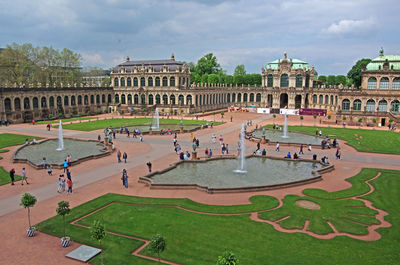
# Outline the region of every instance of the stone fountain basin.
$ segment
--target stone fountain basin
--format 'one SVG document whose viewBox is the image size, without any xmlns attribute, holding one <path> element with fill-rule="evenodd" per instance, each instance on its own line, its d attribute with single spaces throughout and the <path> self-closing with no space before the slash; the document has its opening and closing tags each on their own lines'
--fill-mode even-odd
<svg viewBox="0 0 400 265">
<path fill-rule="evenodd" d="M 333 166 L 327 166 L 312 160 L 302 160 L 282 159 L 271 157 L 250 156 L 246 159 L 245 164 L 246 173 L 235 173 L 234 170 L 238 168 L 238 160 L 233 158 L 226 158 L 212 159 L 201 161 L 181 161 L 162 171 L 155 172 L 146 176 L 139 178 L 139 181 L 146 183 L 152 188 L 197 189 L 210 193 L 227 192 L 240 192 L 264 190 L 300 185 L 320 180 L 322 172 L 333 170 Z"/>
<path fill-rule="evenodd" d="M 282 137 L 283 135 L 283 131 L 275 130 L 266 130 L 265 133 L 265 138 L 271 143 L 277 143 L 298 144 L 298 145 L 303 144 L 307 145 L 310 144 L 314 146 L 320 146 L 321 142 L 324 138 L 317 136 L 310 135 L 305 133 L 294 132 L 288 131 L 288 137 L 286 138 Z M 261 130 L 255 130 L 247 134 L 247 135 L 250 139 L 259 140 L 261 139 L 263 134 Z M 306 146 L 305 149 L 307 148 Z"/>
<path fill-rule="evenodd" d="M 63 163 L 67 156 L 71 154 L 71 161 L 72 165 L 91 159 L 105 156 L 111 153 L 105 148 L 103 144 L 97 141 L 89 140 L 83 140 L 67 138 L 64 138 L 64 150 L 57 151 L 58 145 L 58 139 L 47 139 L 36 144 L 25 145 L 17 149 L 13 156 L 13 161 L 18 162 L 27 163 L 36 168 L 42 168 L 41 164 L 44 156 L 46 158 L 47 164 L 51 164 L 55 168 L 63 168 Z"/>
<path fill-rule="evenodd" d="M 181 125 L 179 124 L 160 124 L 158 129 L 154 128 L 152 128 L 153 133 L 154 132 L 158 132 L 162 129 L 166 132 L 169 128 L 172 132 L 176 132 L 180 131 Z M 143 133 L 148 133 L 150 128 L 150 125 L 134 125 L 132 126 L 125 126 L 130 130 L 128 131 L 132 132 L 136 129 L 138 129 Z M 201 125 L 195 124 L 184 124 L 182 127 L 185 132 L 193 131 L 198 129 L 202 126 Z"/>
</svg>

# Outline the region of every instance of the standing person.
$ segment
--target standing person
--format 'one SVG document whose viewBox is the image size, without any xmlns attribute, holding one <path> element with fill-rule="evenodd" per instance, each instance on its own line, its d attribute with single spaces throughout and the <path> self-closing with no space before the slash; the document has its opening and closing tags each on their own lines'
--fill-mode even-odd
<svg viewBox="0 0 400 265">
<path fill-rule="evenodd" d="M 257 142 L 257 147 L 256 151 L 260 150 L 260 142 L 261 141 Z"/>
<path fill-rule="evenodd" d="M 126 164 L 127 157 L 127 153 L 125 152 L 124 151 L 123 156 L 124 161 Z"/>
<path fill-rule="evenodd" d="M 233 117 L 231 115 L 230 120 L 232 122 Z"/>
<path fill-rule="evenodd" d="M 310 151 L 312 151 L 312 147 L 310 143 L 308 146 L 308 151 L 312 152 Z"/>
<path fill-rule="evenodd" d="M 216 137 L 214 133 L 212 136 L 212 143 L 215 144 L 216 142 Z"/>
<path fill-rule="evenodd" d="M 338 147 L 336 151 L 336 159 L 340 159 L 341 157 L 341 151 L 339 147 Z"/>
<path fill-rule="evenodd" d="M 112 131 L 113 139 L 116 139 L 116 132 L 114 128 Z"/>
<path fill-rule="evenodd" d="M 10 174 L 11 184 L 12 185 L 16 185 L 14 184 L 15 178 L 14 179 L 15 174 L 15 170 L 16 169 L 12 168 L 9 173 Z"/>
<path fill-rule="evenodd" d="M 48 175 L 52 176 L 52 165 L 50 164 L 48 168 Z"/>
<path fill-rule="evenodd" d="M 226 154 L 229 154 L 229 148 L 227 143 L 225 147 L 226 147 Z"/>
<path fill-rule="evenodd" d="M 45 157 L 43 157 L 41 164 L 43 169 L 46 169 L 47 162 Z"/>
<path fill-rule="evenodd" d="M 301 143 L 300 148 L 299 154 L 304 154 L 303 149 L 303 143 L 302 145 Z"/>
<path fill-rule="evenodd" d="M 101 136 L 99 134 L 98 136 L 98 140 L 100 143 L 101 139 Z"/>
<path fill-rule="evenodd" d="M 194 137 L 192 132 L 190 136 L 190 141 L 193 142 L 193 139 Z"/>
<path fill-rule="evenodd" d="M 71 165 L 71 157 L 70 153 L 67 157 L 68 166 L 70 167 Z"/>
<path fill-rule="evenodd" d="M 141 133 L 139 137 L 140 137 L 140 142 L 143 142 L 143 135 Z"/>
<path fill-rule="evenodd" d="M 278 153 L 280 149 L 280 145 L 279 142 L 277 142 L 276 146 L 276 150 Z"/>
<path fill-rule="evenodd" d="M 153 172 L 152 171 L 152 163 L 149 161 L 150 162 L 146 162 L 148 163 L 146 164 L 148 168 L 149 173 Z"/>
<path fill-rule="evenodd" d="M 51 127 L 50 124 L 47 124 L 47 129 L 49 132 Z"/>
<path fill-rule="evenodd" d="M 72 180 L 71 177 L 71 172 L 68 168 L 66 172 L 67 178 L 68 179 Z"/>
<path fill-rule="evenodd" d="M 62 189 L 62 175 L 59 175 L 57 182 L 58 186 L 57 192 L 60 193 L 61 193 Z"/>
<path fill-rule="evenodd" d="M 128 188 L 128 178 L 126 169 L 123 169 L 122 174 L 123 186 L 124 184 L 125 188 Z"/>
<path fill-rule="evenodd" d="M 62 174 L 61 177 L 61 191 L 62 193 L 66 192 L 65 187 L 66 182 L 64 174 Z"/>
<path fill-rule="evenodd" d="M 118 163 L 122 162 L 121 161 L 121 153 L 119 149 L 117 153 Z"/>
<path fill-rule="evenodd" d="M 211 158 L 213 153 L 210 147 L 209 152 L 209 157 Z"/>
<path fill-rule="evenodd" d="M 23 183 L 25 180 L 26 184 L 30 184 L 27 182 L 26 171 L 24 167 L 21 172 L 21 178 L 22 176 L 21 185 L 23 185 Z"/>
<path fill-rule="evenodd" d="M 199 146 L 199 139 L 196 139 L 196 144 L 198 148 Z"/>
<path fill-rule="evenodd" d="M 68 178 L 66 182 L 67 182 L 68 189 L 67 191 L 68 195 L 70 192 L 72 195 L 72 180 Z"/>
<path fill-rule="evenodd" d="M 219 140 L 220 145 L 222 146 L 223 142 L 223 138 L 222 135 L 220 135 Z"/>
</svg>

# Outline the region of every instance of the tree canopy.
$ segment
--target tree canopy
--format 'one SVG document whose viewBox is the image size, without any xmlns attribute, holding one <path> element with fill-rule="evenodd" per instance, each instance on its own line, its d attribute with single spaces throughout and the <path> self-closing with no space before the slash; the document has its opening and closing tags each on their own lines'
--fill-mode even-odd
<svg viewBox="0 0 400 265">
<path fill-rule="evenodd" d="M 360 87 L 361 85 L 361 77 L 362 79 L 361 72 L 362 70 L 367 64 L 371 62 L 371 59 L 365 58 L 362 59 L 357 61 L 357 63 L 353 66 L 349 72 L 348 71 L 347 77 L 352 80 L 352 82 L 356 87 Z"/>
<path fill-rule="evenodd" d="M 246 74 L 245 66 L 243 64 L 236 66 L 236 67 L 234 71 L 234 76 L 240 75 L 242 76 Z"/>
</svg>

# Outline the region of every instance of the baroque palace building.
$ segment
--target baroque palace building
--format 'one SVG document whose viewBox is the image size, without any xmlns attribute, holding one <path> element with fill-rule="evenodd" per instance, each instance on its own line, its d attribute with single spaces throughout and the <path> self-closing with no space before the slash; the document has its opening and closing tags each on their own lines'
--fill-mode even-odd
<svg viewBox="0 0 400 265">
<path fill-rule="evenodd" d="M 362 72 L 362 86 L 358 89 L 349 87 L 320 85 L 315 81 L 317 74 L 314 67 L 303 61 L 296 59 L 288 59 L 285 52 L 284 58 L 273 61 L 262 67 L 262 83 L 261 87 L 249 86 L 233 86 L 221 84 L 196 84 L 190 82 L 190 69 L 183 63 L 175 60 L 174 55 L 168 60 L 145 60 L 131 61 L 128 56 L 126 61 L 113 68 L 111 72 L 111 87 L 98 87 L 87 85 L 79 87 L 67 85 L 57 88 L 28 86 L 24 88 L 8 86 L 0 88 L 0 118 L 15 122 L 45 119 L 51 114 L 55 117 L 60 113 L 67 115 L 89 112 L 94 113 L 106 110 L 126 113 L 134 111 L 148 112 L 158 108 L 161 113 L 185 114 L 185 115 L 226 109 L 232 106 L 239 107 L 253 107 L 269 108 L 272 113 L 279 113 L 279 109 L 303 109 L 325 111 L 330 115 L 336 115 L 336 119 L 357 122 L 360 118 L 367 124 L 375 120 L 383 125 L 390 120 L 400 122 L 399 112 L 400 88 L 400 55 L 384 55 L 382 49 L 380 55 L 369 63 Z"/>
</svg>

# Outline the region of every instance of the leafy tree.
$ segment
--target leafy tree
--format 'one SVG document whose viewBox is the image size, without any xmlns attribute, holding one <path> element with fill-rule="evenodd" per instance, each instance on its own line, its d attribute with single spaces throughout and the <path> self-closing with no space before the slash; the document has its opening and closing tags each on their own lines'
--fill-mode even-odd
<svg viewBox="0 0 400 265">
<path fill-rule="evenodd" d="M 32 229 L 30 218 L 30 208 L 34 206 L 35 205 L 37 201 L 36 197 L 32 195 L 29 193 L 25 193 L 21 198 L 21 203 L 19 204 L 25 208 L 27 208 L 28 212 L 28 217 L 29 229 Z"/>
<path fill-rule="evenodd" d="M 221 68 L 218 62 L 216 57 L 211 53 L 206 54 L 206 55 L 199 59 L 195 67 L 195 72 L 201 76 L 205 75 L 203 74 L 208 74 L 219 73 L 221 70 Z"/>
<path fill-rule="evenodd" d="M 209 74 L 208 77 L 208 82 L 209 84 L 213 84 L 220 83 L 219 78 L 220 77 L 216 74 Z"/>
<path fill-rule="evenodd" d="M 346 76 L 342 75 L 338 75 L 337 77 L 336 75 L 335 84 L 337 85 L 341 85 L 339 84 L 345 85 L 347 84 L 347 80 Z"/>
<path fill-rule="evenodd" d="M 362 59 L 357 61 L 357 62 L 348 73 L 347 76 L 347 77 L 353 81 L 353 83 L 356 87 L 360 87 L 361 85 L 361 72 L 364 67 L 370 62 L 371 62 L 371 59 L 365 58 Z"/>
<path fill-rule="evenodd" d="M 323 82 L 324 83 L 328 82 L 327 81 L 327 77 L 323 75 L 320 75 L 318 78 L 318 80 Z"/>
<path fill-rule="evenodd" d="M 216 264 L 219 265 L 237 265 L 239 264 L 239 260 L 233 252 L 229 251 L 225 251 L 222 256 L 219 256 Z"/>
<path fill-rule="evenodd" d="M 63 217 L 63 228 L 64 239 L 66 236 L 66 225 L 65 216 L 69 214 L 71 210 L 70 210 L 69 206 L 69 202 L 65 201 L 61 201 L 59 202 L 58 203 L 58 207 L 56 209 L 57 214 Z"/>
<path fill-rule="evenodd" d="M 237 75 L 233 77 L 233 81 L 234 85 L 239 85 L 239 86 L 243 84 L 243 82 L 244 76 L 238 75 Z"/>
<path fill-rule="evenodd" d="M 90 230 L 91 238 L 95 240 L 99 243 L 101 249 L 101 243 L 102 241 L 105 237 L 106 236 L 105 227 L 99 220 L 95 220 L 90 228 Z M 101 264 L 103 265 L 103 255 L 101 255 Z"/>
<path fill-rule="evenodd" d="M 231 75 L 224 75 L 224 81 L 223 83 L 227 85 L 232 85 L 234 82 L 234 77 Z"/>
<path fill-rule="evenodd" d="M 203 83 L 203 85 L 207 83 L 208 83 L 208 74 L 203 74 L 205 75 L 202 75 L 201 79 L 201 83 Z"/>
<path fill-rule="evenodd" d="M 327 78 L 327 85 L 335 85 L 336 81 L 336 79 L 334 75 L 329 75 Z"/>
<path fill-rule="evenodd" d="M 246 72 L 244 64 L 243 64 L 236 66 L 236 67 L 234 71 L 234 76 L 241 75 L 241 76 L 246 75 Z"/>
<path fill-rule="evenodd" d="M 304 117 L 303 116 L 300 116 L 301 125 L 302 127 L 302 123 L 304 119 Z"/>
<path fill-rule="evenodd" d="M 160 264 L 160 257 L 161 253 L 165 250 L 166 246 L 166 242 L 163 236 L 159 234 L 158 234 L 151 239 L 149 246 L 150 251 L 157 254 L 158 256 L 158 264 Z"/>
</svg>

